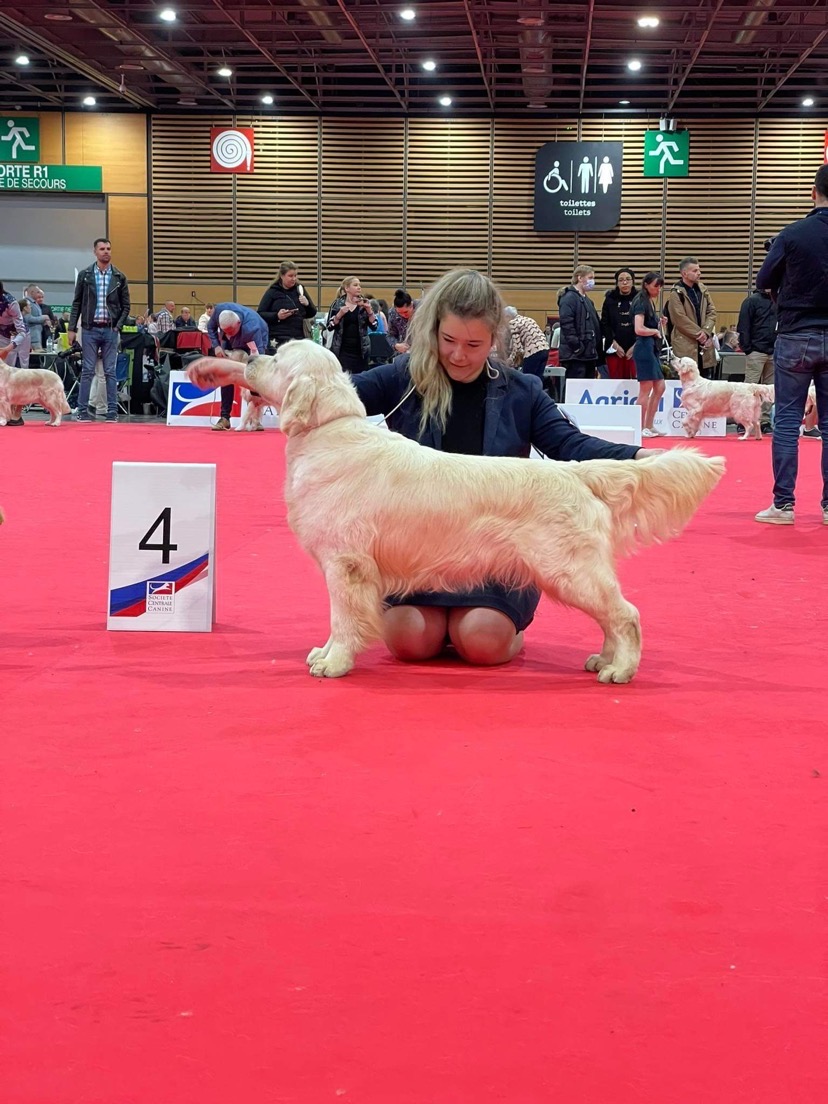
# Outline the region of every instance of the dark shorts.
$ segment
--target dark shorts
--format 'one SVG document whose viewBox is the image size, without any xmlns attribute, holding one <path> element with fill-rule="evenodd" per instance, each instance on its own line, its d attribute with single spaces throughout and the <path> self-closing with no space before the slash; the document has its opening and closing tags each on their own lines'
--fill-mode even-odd
<svg viewBox="0 0 828 1104">
<path fill-rule="evenodd" d="M 532 621 L 540 599 L 540 591 L 532 587 L 520 588 L 510 588 L 494 582 L 480 588 L 466 592 L 416 592 L 401 598 L 392 596 L 385 599 L 387 606 L 433 606 L 447 608 L 489 608 L 497 610 L 510 618 L 515 625 L 516 632 L 523 632 Z"/>
<path fill-rule="evenodd" d="M 633 350 L 633 358 L 636 370 L 636 377 L 638 381 L 649 381 L 664 380 L 663 370 L 656 354 L 653 338 L 644 338 L 636 341 Z"/>
</svg>

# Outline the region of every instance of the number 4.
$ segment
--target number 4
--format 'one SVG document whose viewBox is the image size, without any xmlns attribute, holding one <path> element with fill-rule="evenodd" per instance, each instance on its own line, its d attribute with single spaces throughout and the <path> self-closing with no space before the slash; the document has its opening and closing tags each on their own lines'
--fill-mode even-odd
<svg viewBox="0 0 828 1104">
<path fill-rule="evenodd" d="M 171 531 L 171 507 L 165 507 L 138 544 L 138 550 L 162 551 L 162 564 L 168 564 L 170 560 L 170 552 L 178 549 L 178 545 L 170 543 Z M 150 543 L 150 539 L 157 530 L 159 525 L 163 525 L 162 534 L 162 543 Z"/>
</svg>

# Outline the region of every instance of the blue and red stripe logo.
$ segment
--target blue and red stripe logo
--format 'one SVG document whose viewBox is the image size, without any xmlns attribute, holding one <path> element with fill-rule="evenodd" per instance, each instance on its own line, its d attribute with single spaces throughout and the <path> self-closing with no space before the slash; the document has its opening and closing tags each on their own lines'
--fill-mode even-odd
<svg viewBox="0 0 828 1104">
<path fill-rule="evenodd" d="M 209 564 L 209 552 L 190 562 L 165 572 L 155 574 L 148 578 L 110 591 L 109 612 L 110 616 L 127 617 L 135 617 L 143 615 L 146 611 L 146 603 L 148 584 L 175 582 L 174 589 L 176 593 L 188 585 L 207 575 Z"/>
</svg>

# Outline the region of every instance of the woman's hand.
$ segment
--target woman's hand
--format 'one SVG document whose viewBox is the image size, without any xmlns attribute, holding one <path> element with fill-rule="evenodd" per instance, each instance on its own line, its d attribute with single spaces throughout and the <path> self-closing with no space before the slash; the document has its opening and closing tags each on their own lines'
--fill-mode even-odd
<svg viewBox="0 0 828 1104">
<path fill-rule="evenodd" d="M 633 459 L 638 460 L 650 457 L 661 455 L 670 450 L 668 450 L 661 448 L 639 448 Z"/>
</svg>

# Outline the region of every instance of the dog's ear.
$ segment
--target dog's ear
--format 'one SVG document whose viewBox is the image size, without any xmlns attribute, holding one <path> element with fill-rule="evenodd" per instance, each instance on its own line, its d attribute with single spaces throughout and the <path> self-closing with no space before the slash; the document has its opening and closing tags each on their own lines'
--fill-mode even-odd
<svg viewBox="0 0 828 1104">
<path fill-rule="evenodd" d="M 317 380 L 312 376 L 302 373 L 290 383 L 284 395 L 279 411 L 279 427 L 288 437 L 300 433 L 316 425 L 316 411 L 318 388 Z"/>
</svg>

